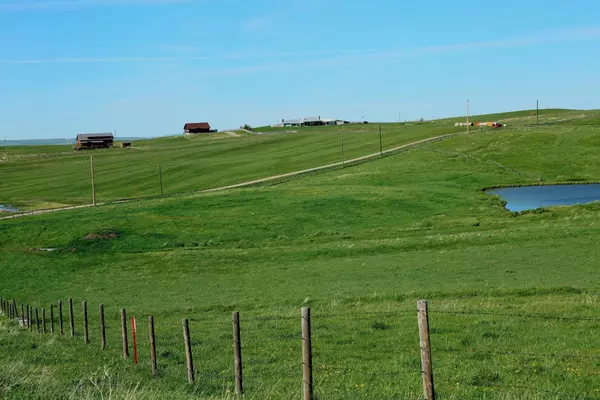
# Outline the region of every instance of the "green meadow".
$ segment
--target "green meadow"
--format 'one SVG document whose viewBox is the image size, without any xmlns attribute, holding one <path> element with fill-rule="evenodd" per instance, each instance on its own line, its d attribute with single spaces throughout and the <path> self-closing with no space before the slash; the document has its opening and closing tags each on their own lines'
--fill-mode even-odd
<svg viewBox="0 0 600 400">
<path fill-rule="evenodd" d="M 600 399 L 600 298 L 599 261 L 600 203 L 508 213 L 501 199 L 482 192 L 493 186 L 600 181 L 600 120 L 598 111 L 542 110 L 538 126 L 531 111 L 475 117 L 508 123 L 500 130 L 454 127 L 454 119 L 414 124 L 381 124 L 384 149 L 453 132 L 460 135 L 368 162 L 269 186 L 205 193 L 196 191 L 340 161 L 342 137 L 347 158 L 379 152 L 378 124 L 327 127 L 261 135 L 183 137 L 140 141 L 131 149 L 118 148 L 94 152 L 99 201 L 158 194 L 158 163 L 164 170 L 165 196 L 0 221 L 0 295 L 41 308 L 74 298 L 76 337 L 36 333 L 0 317 L 0 398 L 15 399 L 192 399 L 234 399 L 231 311 L 240 311 L 246 399 L 296 399 L 301 397 L 302 373 L 300 307 L 312 308 L 314 384 L 317 399 L 422 399 L 416 300 L 429 300 L 433 365 L 436 389 L 439 399 Z M 90 203 L 89 154 L 62 146 L 35 148 L 9 148 L 9 159 L 0 163 L 0 203 L 25 208 L 61 204 Z M 123 307 L 137 319 L 140 365 L 122 359 L 119 312 Z M 188 386 L 181 325 L 182 318 L 189 318 L 197 380 Z M 155 317 L 159 376 L 151 377 L 147 317 Z M 106 305 L 108 349 L 100 350 L 98 304 Z M 89 304 L 91 344 L 82 343 L 81 300 Z"/>
</svg>

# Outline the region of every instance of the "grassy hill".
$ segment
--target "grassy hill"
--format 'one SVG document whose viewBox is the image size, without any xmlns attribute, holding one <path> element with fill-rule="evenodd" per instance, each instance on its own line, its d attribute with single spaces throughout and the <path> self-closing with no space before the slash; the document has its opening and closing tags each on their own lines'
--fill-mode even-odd
<svg viewBox="0 0 600 400">
<path fill-rule="evenodd" d="M 17 146 L 9 148 L 8 158 L 0 160 L 0 204 L 9 204 L 24 210 L 91 203 L 90 155 L 94 154 L 98 201 L 109 201 L 124 198 L 159 195 L 160 191 L 158 166 L 162 166 L 164 191 L 166 195 L 217 187 L 341 161 L 341 141 L 344 140 L 344 155 L 346 159 L 379 152 L 378 124 L 354 125 L 302 128 L 294 129 L 292 133 L 277 133 L 262 135 L 251 135 L 239 130 L 236 137 L 224 132 L 190 137 L 169 137 L 134 142 L 134 148 L 73 152 L 71 146 Z M 382 124 L 382 146 L 386 149 L 426 138 L 465 130 L 453 126 L 454 120 L 442 120 L 418 124 Z M 558 110 L 542 110 L 540 122 L 545 123 L 568 120 L 581 124 L 594 118 L 574 119 L 583 116 L 600 118 L 596 111 Z M 532 122 L 531 110 L 477 117 L 473 119 L 497 119 L 521 126 Z M 259 133 L 267 128 L 255 128 Z M 283 128 L 285 132 L 290 132 L 290 128 Z"/>
<path fill-rule="evenodd" d="M 0 296 L 17 298 L 39 307 L 74 297 L 78 319 L 82 298 L 89 302 L 93 344 L 85 347 L 80 336 L 74 339 L 32 334 L 0 319 L 0 392 L 8 398 L 64 398 L 67 392 L 78 398 L 122 397 L 137 398 L 232 398 L 231 310 L 241 311 L 247 397 L 259 399 L 298 399 L 301 379 L 300 306 L 312 307 L 315 381 L 319 399 L 421 398 L 419 354 L 415 299 L 430 299 L 434 370 L 440 399 L 578 399 L 599 397 L 600 342 L 595 335 L 600 298 L 597 270 L 600 207 L 598 203 L 515 214 L 504 211 L 501 201 L 480 191 L 489 186 L 546 182 L 599 181 L 600 125 L 597 118 L 571 119 L 582 112 L 555 111 L 545 114 L 546 125 L 510 124 L 508 130 L 480 130 L 379 160 L 274 186 L 140 201 L 0 222 Z M 97 157 L 110 165 L 129 160 L 111 172 L 124 171 L 135 155 L 140 167 L 160 156 L 179 173 L 175 189 L 188 190 L 322 164 L 338 156 L 330 148 L 343 136 L 355 144 L 353 155 L 377 152 L 376 126 L 359 126 L 367 132 L 335 127 L 309 133 L 223 139 L 161 139 L 141 144 L 137 153 L 113 149 Z M 33 175 L 27 168 L 39 162 L 50 168 L 67 168 L 88 162 L 81 154 L 41 154 L 1 165 L 8 180 L 18 171 L 22 180 Z M 120 358 L 119 310 L 122 306 L 138 318 L 141 365 L 135 368 Z M 383 126 L 398 143 L 454 131 L 445 121 L 412 126 Z M 181 318 L 190 318 L 199 382 L 188 387 L 181 336 Z M 146 319 L 149 314 L 156 318 L 159 377 L 150 377 Z M 101 302 L 107 306 L 109 349 L 99 350 L 96 309 Z M 31 198 L 37 190 L 31 186 L 8 192 L 2 185 L 2 200 Z M 58 179 L 45 189 L 43 179 L 32 177 L 41 186 L 39 199 L 52 202 Z M 129 191 L 108 179 L 102 187 L 114 197 Z M 183 172 L 207 170 L 205 178 Z M 504 118 L 529 118 L 526 112 Z M 85 201 L 85 185 L 79 201 Z"/>
<path fill-rule="evenodd" d="M 341 160 L 341 140 L 344 139 L 344 157 L 351 158 L 379 151 L 379 137 L 377 125 L 319 127 L 295 133 L 266 135 L 246 135 L 235 137 L 225 133 L 187 137 L 172 137 L 135 142 L 131 149 L 116 148 L 89 152 L 73 152 L 70 146 L 24 147 L 9 149 L 8 161 L 0 162 L 0 201 L 25 209 L 71 204 L 91 203 L 90 166 L 89 158 L 92 153 L 95 159 L 97 191 L 99 202 L 123 198 L 156 195 L 160 193 L 158 165 L 162 166 L 165 194 L 186 192 L 231 184 L 317 166 Z M 383 146 L 388 148 L 418 140 L 459 130 L 451 125 L 440 124 L 433 127 L 384 125 L 383 130 Z"/>
</svg>

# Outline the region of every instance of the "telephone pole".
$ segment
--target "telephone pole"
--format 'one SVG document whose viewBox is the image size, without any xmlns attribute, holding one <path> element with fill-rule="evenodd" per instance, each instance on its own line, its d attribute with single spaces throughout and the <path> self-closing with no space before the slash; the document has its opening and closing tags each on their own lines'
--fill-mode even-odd
<svg viewBox="0 0 600 400">
<path fill-rule="evenodd" d="M 383 154 L 382 153 L 382 134 L 381 125 L 378 126 L 379 132 L 379 136 L 380 152 L 380 158 Z"/>
<path fill-rule="evenodd" d="M 95 207 L 97 203 L 96 201 L 96 197 L 95 178 L 94 163 L 93 156 L 90 156 L 91 177 L 92 185 L 92 192 L 93 200 L 93 204 Z"/>
<path fill-rule="evenodd" d="M 163 183 L 162 168 L 160 164 L 158 166 L 159 171 L 160 187 L 160 195 L 163 196 L 164 194 L 163 187 Z"/>
<path fill-rule="evenodd" d="M 469 119 L 469 100 L 467 100 L 466 105 L 466 109 L 467 127 L 467 136 L 469 133 L 469 126 L 470 128 Z"/>
</svg>

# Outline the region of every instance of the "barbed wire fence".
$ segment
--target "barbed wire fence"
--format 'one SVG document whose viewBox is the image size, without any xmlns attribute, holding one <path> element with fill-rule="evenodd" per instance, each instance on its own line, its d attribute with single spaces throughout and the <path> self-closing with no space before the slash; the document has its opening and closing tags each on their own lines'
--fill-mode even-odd
<svg viewBox="0 0 600 400">
<path fill-rule="evenodd" d="M 600 366 L 600 346 L 596 340 L 588 340 L 573 350 L 548 348 L 548 343 L 535 344 L 536 326 L 532 322 L 574 327 L 581 333 L 599 327 L 600 317 L 535 314 L 452 309 L 429 309 L 428 301 L 419 301 L 416 309 L 402 309 L 387 311 L 355 311 L 344 313 L 311 313 L 311 308 L 302 308 L 299 315 L 253 315 L 245 317 L 234 311 L 231 318 L 207 319 L 196 317 L 175 324 L 172 318 L 128 315 L 126 310 L 102 305 L 93 308 L 86 302 L 60 301 L 47 307 L 38 307 L 8 299 L 0 299 L 0 314 L 30 334 L 58 337 L 88 346 L 98 346 L 111 357 L 122 357 L 124 363 L 133 364 L 137 371 L 157 379 L 172 379 L 184 386 L 187 382 L 196 393 L 260 396 L 267 398 L 297 398 L 299 386 L 304 400 L 338 398 L 367 399 L 458 399 L 473 391 L 490 390 L 499 393 L 532 393 L 543 398 L 598 400 L 600 371 L 590 370 L 590 378 L 580 377 L 582 368 Z M 562 390 L 560 384 L 535 380 L 539 372 L 532 368 L 547 368 L 538 360 L 545 360 L 585 383 Z M 473 373 L 467 381 L 450 375 L 460 365 L 471 365 Z M 498 341 L 503 334 L 511 341 L 524 335 L 523 340 L 531 346 L 512 343 L 505 349 Z M 483 344 L 461 336 L 482 332 Z M 504 332 L 506 326 L 523 328 L 524 333 Z"/>
</svg>

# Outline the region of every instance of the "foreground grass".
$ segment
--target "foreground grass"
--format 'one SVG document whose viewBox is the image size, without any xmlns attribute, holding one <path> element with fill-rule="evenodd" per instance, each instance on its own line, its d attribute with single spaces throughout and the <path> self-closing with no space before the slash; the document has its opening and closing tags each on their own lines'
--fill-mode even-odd
<svg viewBox="0 0 600 400">
<path fill-rule="evenodd" d="M 545 181 L 600 180 L 597 165 L 598 125 L 567 124 L 476 133 L 373 162 L 280 185 L 192 197 L 143 201 L 4 222 L 0 223 L 0 296 L 14 297 L 39 307 L 73 296 L 78 317 L 82 298 L 90 302 L 91 346 L 81 342 L 79 317 L 77 338 L 56 338 L 24 332 L 3 320 L 0 335 L 0 389 L 6 398 L 99 398 L 112 390 L 115 397 L 154 398 L 228 398 L 233 390 L 230 311 L 241 311 L 247 397 L 258 399 L 298 399 L 301 379 L 300 306 L 312 307 L 315 381 L 319 399 L 421 398 L 415 299 L 430 299 L 434 370 L 440 399 L 579 399 L 600 397 L 600 343 L 593 333 L 597 330 L 600 294 L 597 273 L 600 204 L 554 208 L 518 215 L 505 212 L 499 200 L 480 192 L 485 186 L 535 183 L 538 175 Z M 119 307 L 124 307 L 138 319 L 141 365 L 134 367 L 120 357 Z M 190 318 L 199 381 L 191 388 L 187 383 L 180 324 L 183 317 Z M 157 379 L 150 378 L 146 316 L 155 315 L 160 374 Z M 107 305 L 109 350 L 99 351 L 97 322 L 98 303 Z M 39 248 L 57 248 L 53 253 Z"/>
</svg>

